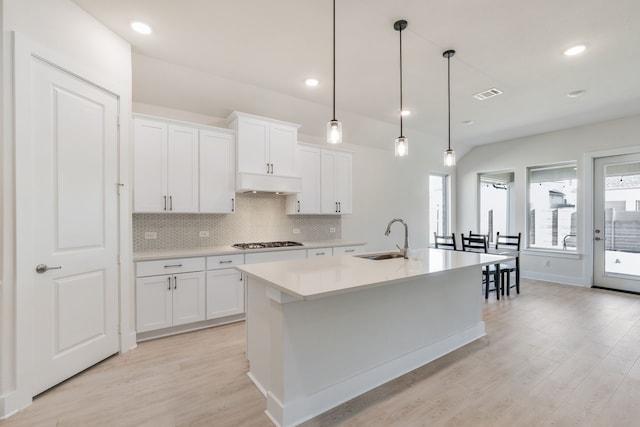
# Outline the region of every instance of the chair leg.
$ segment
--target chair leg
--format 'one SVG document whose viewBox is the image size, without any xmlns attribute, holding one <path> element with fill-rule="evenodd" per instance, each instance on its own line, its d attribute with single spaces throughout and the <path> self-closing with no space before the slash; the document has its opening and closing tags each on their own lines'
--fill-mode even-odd
<svg viewBox="0 0 640 427">
<path fill-rule="evenodd" d="M 508 271 L 504 271 L 504 273 L 506 276 L 506 288 L 507 296 L 511 295 L 510 294 L 510 271 L 506 270 Z"/>
</svg>

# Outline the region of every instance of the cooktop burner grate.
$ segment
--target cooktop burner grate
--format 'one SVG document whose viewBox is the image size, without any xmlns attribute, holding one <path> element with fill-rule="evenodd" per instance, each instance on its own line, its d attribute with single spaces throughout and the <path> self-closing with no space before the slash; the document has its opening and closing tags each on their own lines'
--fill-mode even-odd
<svg viewBox="0 0 640 427">
<path fill-rule="evenodd" d="M 272 242 L 263 242 L 243 243 L 233 244 L 232 247 L 240 249 L 251 249 L 274 248 L 286 247 L 297 246 L 303 246 L 303 244 L 299 242 L 287 241 L 276 241 Z"/>
</svg>

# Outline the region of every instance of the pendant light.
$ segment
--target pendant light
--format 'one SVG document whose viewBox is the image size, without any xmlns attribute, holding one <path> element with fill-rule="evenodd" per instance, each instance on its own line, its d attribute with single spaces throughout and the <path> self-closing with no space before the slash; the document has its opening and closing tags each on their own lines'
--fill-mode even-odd
<svg viewBox="0 0 640 427">
<path fill-rule="evenodd" d="M 335 61 L 336 55 L 336 18 L 336 13 L 335 0 L 333 0 L 333 116 L 332 120 L 329 121 L 327 125 L 327 143 L 336 144 L 342 143 L 342 123 L 336 119 L 335 109 L 336 87 L 335 81 L 336 71 Z"/>
<path fill-rule="evenodd" d="M 447 58 L 448 72 L 448 137 L 448 148 L 444 154 L 444 165 L 450 167 L 456 165 L 455 152 L 451 148 L 451 104 L 450 97 L 451 99 L 450 90 L 450 58 L 455 55 L 455 50 L 448 50 L 443 53 L 443 57 Z"/>
<path fill-rule="evenodd" d="M 400 56 L 399 54 L 400 86 L 400 136 L 395 139 L 395 157 L 404 157 L 408 155 L 408 139 L 403 134 L 403 102 L 402 57 L 402 31 L 407 28 L 408 24 L 406 20 L 399 20 L 394 23 L 394 29 L 399 32 L 399 48 Z"/>
</svg>

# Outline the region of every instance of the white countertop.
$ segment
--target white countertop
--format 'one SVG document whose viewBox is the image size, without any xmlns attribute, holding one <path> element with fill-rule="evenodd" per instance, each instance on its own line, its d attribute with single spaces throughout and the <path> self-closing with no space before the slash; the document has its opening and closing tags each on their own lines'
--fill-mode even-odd
<svg viewBox="0 0 640 427">
<path fill-rule="evenodd" d="M 421 276 L 437 276 L 456 269 L 493 264 L 513 259 L 515 257 L 438 249 L 422 249 L 414 252 L 417 256 L 409 260 L 401 258 L 382 260 L 370 260 L 356 256 L 322 257 L 318 258 L 244 265 L 235 267 L 240 271 L 266 282 L 275 288 L 297 299 L 308 300 L 407 280 Z M 479 281 L 481 276 L 478 271 Z"/>
<path fill-rule="evenodd" d="M 293 246 L 277 248 L 243 249 L 237 249 L 230 246 L 224 246 L 200 248 L 160 250 L 148 251 L 134 252 L 133 257 L 133 261 L 147 261 L 174 258 L 181 258 L 220 255 L 221 255 L 279 251 L 320 248 L 327 247 L 356 246 L 361 246 L 365 244 L 364 242 L 354 242 L 338 240 L 330 241 L 308 242 L 301 242 L 304 246 Z"/>
</svg>

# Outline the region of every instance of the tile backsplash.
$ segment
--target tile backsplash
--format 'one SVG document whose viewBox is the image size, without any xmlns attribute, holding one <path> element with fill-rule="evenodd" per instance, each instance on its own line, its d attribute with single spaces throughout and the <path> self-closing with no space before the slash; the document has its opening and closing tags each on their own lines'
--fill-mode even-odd
<svg viewBox="0 0 640 427">
<path fill-rule="evenodd" d="M 285 209 L 285 196 L 262 193 L 244 193 L 236 195 L 236 213 L 229 214 L 133 214 L 133 252 L 176 249 L 199 248 L 230 245 L 234 243 L 284 240 L 307 241 L 341 240 L 341 216 L 325 215 L 287 215 Z M 157 233 L 157 239 L 145 239 L 145 233 Z M 210 237 L 200 237 L 200 231 L 207 231 Z M 300 234 L 294 234 L 293 229 L 300 229 Z M 336 232 L 329 232 L 332 228 Z"/>
</svg>

